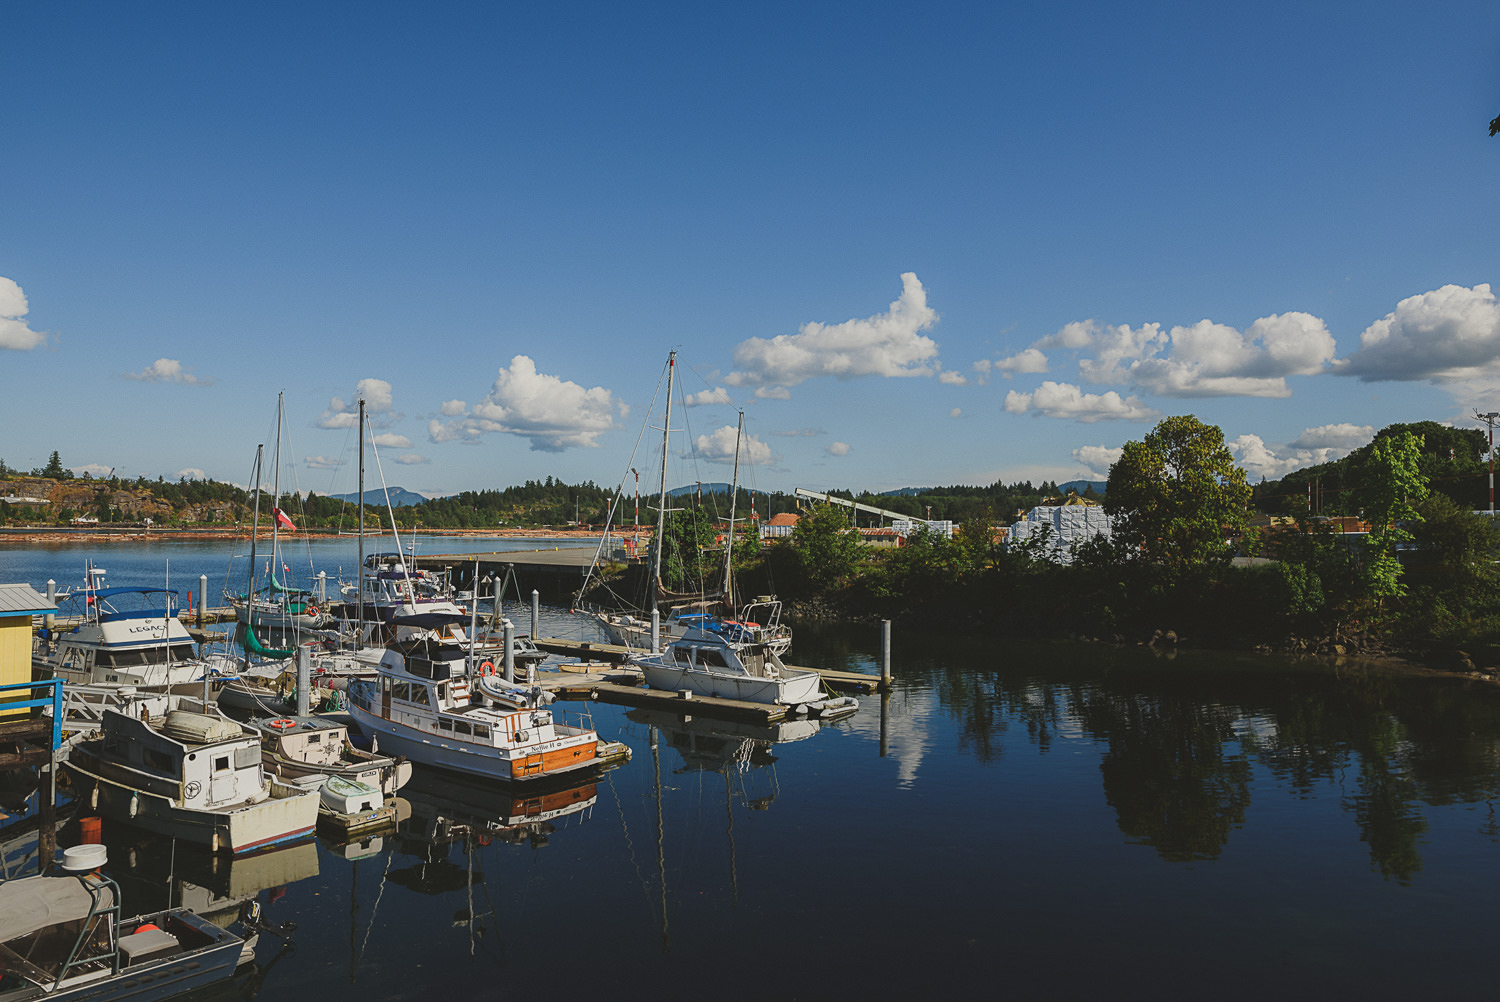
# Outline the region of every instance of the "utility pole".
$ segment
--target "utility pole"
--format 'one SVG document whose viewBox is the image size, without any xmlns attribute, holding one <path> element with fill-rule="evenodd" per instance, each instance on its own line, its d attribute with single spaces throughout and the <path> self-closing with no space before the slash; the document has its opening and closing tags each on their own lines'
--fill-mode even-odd
<svg viewBox="0 0 1500 1002">
<path fill-rule="evenodd" d="M 1500 412 L 1480 413 L 1476 411 L 1475 415 L 1476 419 L 1487 422 L 1489 434 L 1489 515 L 1493 520 L 1495 513 L 1494 462 L 1494 455 L 1493 432 L 1495 419 L 1500 417 Z"/>
</svg>

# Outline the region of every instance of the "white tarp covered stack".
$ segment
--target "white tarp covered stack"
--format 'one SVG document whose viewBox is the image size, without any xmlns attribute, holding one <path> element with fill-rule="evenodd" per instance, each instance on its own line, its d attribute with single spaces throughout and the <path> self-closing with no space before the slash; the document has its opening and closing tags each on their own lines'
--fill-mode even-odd
<svg viewBox="0 0 1500 1002">
<path fill-rule="evenodd" d="M 1095 505 L 1071 504 L 1073 505 L 1040 506 L 1029 511 L 1022 520 L 1007 528 L 1006 546 L 1024 541 L 1044 532 L 1048 534 L 1050 545 L 1041 555 L 1057 563 L 1072 563 L 1072 547 L 1102 534 L 1107 540 L 1111 534 L 1111 519 L 1103 509 Z"/>
</svg>

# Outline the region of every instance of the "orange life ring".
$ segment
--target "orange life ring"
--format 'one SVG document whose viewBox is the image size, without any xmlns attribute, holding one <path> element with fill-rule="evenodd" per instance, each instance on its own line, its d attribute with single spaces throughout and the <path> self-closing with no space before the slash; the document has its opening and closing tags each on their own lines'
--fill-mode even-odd
<svg viewBox="0 0 1500 1002">
<path fill-rule="evenodd" d="M 479 667 L 480 674 L 487 676 L 495 674 L 495 666 L 492 661 L 486 660 Z"/>
<path fill-rule="evenodd" d="M 288 729 L 296 726 L 296 721 L 285 718 L 270 721 L 269 726 L 275 729 L 282 730 Z"/>
</svg>

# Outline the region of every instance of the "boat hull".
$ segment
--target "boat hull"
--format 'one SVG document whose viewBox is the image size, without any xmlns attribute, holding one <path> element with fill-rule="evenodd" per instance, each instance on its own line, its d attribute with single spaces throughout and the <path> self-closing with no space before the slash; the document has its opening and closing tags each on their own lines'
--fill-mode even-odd
<svg viewBox="0 0 1500 1002">
<path fill-rule="evenodd" d="M 698 695 L 752 702 L 786 705 L 797 705 L 822 699 L 820 676 L 814 672 L 788 672 L 778 679 L 747 675 L 714 673 L 675 665 L 661 665 L 648 660 L 634 662 L 642 671 L 647 683 L 651 688 L 672 691 L 688 690 Z"/>
<path fill-rule="evenodd" d="M 249 853 L 311 837 L 315 833 L 319 802 L 318 792 L 271 780 L 271 794 L 266 800 L 224 809 L 201 810 L 184 807 L 167 797 L 134 789 L 97 773 L 98 763 L 69 761 L 64 765 L 79 780 L 81 798 L 102 816 L 121 821 L 158 834 L 209 846 L 213 851 L 235 854 Z"/>
</svg>

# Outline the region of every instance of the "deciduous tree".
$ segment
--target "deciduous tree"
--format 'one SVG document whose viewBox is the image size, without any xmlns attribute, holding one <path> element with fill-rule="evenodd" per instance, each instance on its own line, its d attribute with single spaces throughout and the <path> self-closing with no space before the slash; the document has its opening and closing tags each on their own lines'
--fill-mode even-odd
<svg viewBox="0 0 1500 1002">
<path fill-rule="evenodd" d="M 1243 527 L 1250 493 L 1243 470 L 1236 466 L 1220 429 L 1187 415 L 1166 418 L 1142 441 L 1125 443 L 1120 459 L 1110 467 L 1104 507 L 1115 520 L 1113 537 L 1145 558 L 1174 574 L 1193 566 L 1225 561 L 1233 554 L 1228 539 Z"/>
</svg>

